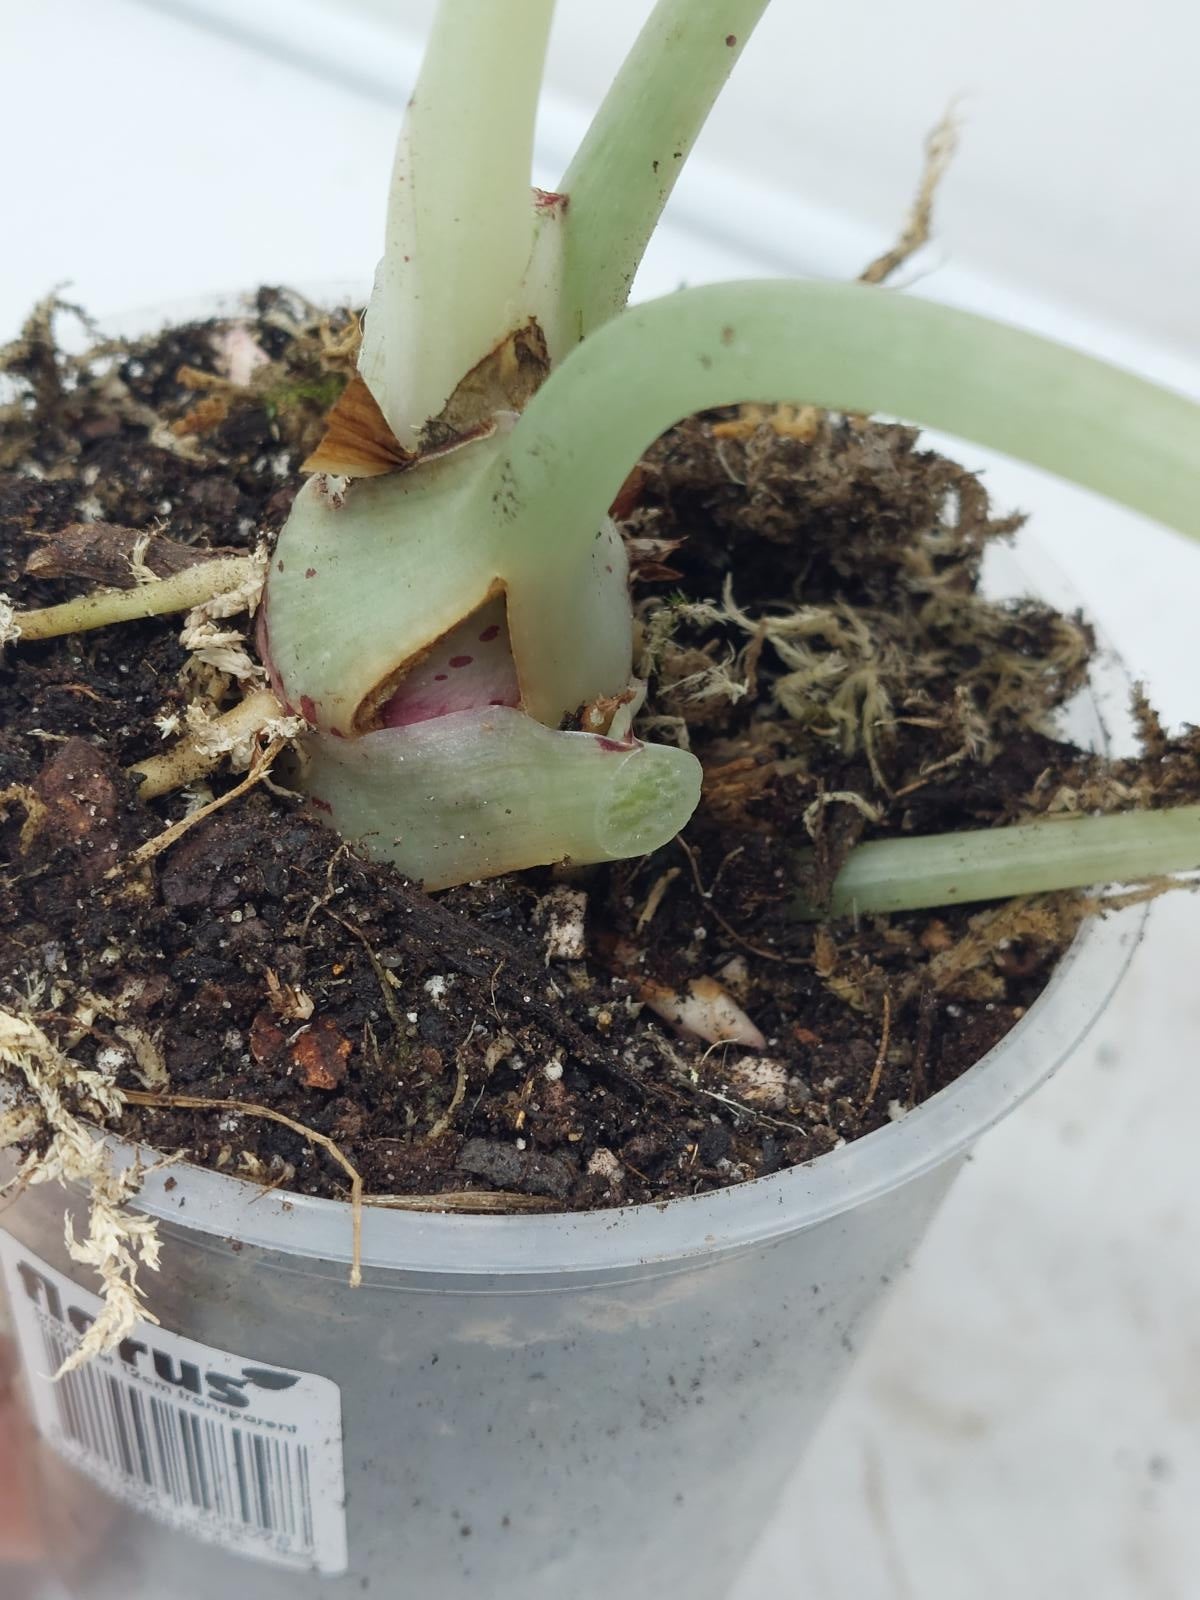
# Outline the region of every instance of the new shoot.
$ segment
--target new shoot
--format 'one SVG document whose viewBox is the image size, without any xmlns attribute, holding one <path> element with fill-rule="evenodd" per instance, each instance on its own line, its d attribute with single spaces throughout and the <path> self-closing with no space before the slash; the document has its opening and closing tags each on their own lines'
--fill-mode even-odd
<svg viewBox="0 0 1200 1600">
<path fill-rule="evenodd" d="M 547 0 L 497 7 L 480 0 L 443 0 L 396 154 L 384 249 L 366 319 L 358 377 L 342 403 L 281 537 L 267 582 L 264 646 L 279 698 L 313 725 L 301 782 L 331 825 L 432 888 L 547 862 L 591 863 L 647 852 L 670 840 L 699 802 L 701 769 L 685 750 L 638 741 L 634 720 L 645 690 L 634 678 L 628 559 L 607 510 L 638 457 L 664 429 L 704 407 L 777 398 L 842 412 L 881 413 L 935 427 L 1035 463 L 1195 535 L 1200 527 L 1191 474 L 1200 450 L 1200 411 L 1181 397 L 1027 334 L 910 297 L 861 286 L 792 282 L 735 284 L 692 290 L 631 310 L 622 309 L 641 255 L 685 155 L 766 0 L 660 0 L 556 194 L 529 190 L 534 114 L 552 6 Z M 1137 859 L 1137 818 L 1122 831 Z"/>
</svg>

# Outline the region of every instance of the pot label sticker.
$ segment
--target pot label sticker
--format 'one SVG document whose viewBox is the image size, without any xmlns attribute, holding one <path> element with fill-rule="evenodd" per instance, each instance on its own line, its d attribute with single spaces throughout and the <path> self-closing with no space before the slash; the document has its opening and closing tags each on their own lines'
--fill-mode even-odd
<svg viewBox="0 0 1200 1600">
<path fill-rule="evenodd" d="M 0 1231 L 0 1259 L 37 1429 L 57 1453 L 113 1496 L 162 1523 L 237 1554 L 287 1568 L 338 1576 L 348 1566 L 340 1390 L 324 1377 L 287 1370 L 210 1347 L 143 1322 L 114 1350 L 54 1382 L 54 1375 L 102 1309 L 102 1303 Z"/>
</svg>

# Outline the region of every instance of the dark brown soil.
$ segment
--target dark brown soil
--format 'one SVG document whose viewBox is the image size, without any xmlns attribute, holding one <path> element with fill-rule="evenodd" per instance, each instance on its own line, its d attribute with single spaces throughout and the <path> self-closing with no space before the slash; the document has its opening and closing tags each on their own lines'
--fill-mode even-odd
<svg viewBox="0 0 1200 1600">
<path fill-rule="evenodd" d="M 0 886 L 0 1004 L 32 1016 L 76 1057 L 137 1088 L 141 1050 L 161 1053 L 173 1093 L 266 1107 L 332 1139 L 376 1193 L 510 1195 L 514 1204 L 577 1208 L 651 1200 L 718 1187 L 808 1160 L 883 1123 L 944 1086 L 998 1041 L 1038 994 L 1080 915 L 1076 897 L 814 927 L 794 920 L 795 850 L 817 840 L 804 887 L 819 898 L 858 837 L 1001 824 L 1056 809 L 1109 807 L 1197 796 L 1197 734 L 1168 741 L 1144 706 L 1145 758 L 1109 766 L 1053 738 L 1049 715 L 1084 682 L 1093 641 L 1086 624 L 1033 602 L 995 605 L 977 593 L 982 551 L 1019 520 L 993 517 L 978 479 L 922 448 L 910 429 L 746 408 L 690 421 L 659 442 L 627 486 L 620 508 L 636 566 L 648 734 L 688 739 L 706 768 L 705 800 L 683 839 L 645 860 L 567 873 L 544 869 L 428 896 L 390 870 L 365 863 L 286 792 L 259 785 L 141 868 L 128 867 L 130 851 L 184 813 L 183 795 L 142 805 L 123 767 L 164 747 L 155 718 L 183 708 L 190 691 L 176 617 L 10 648 L 0 669 L 0 790 L 9 789 Z M 301 477 L 296 472 L 348 370 L 336 336 L 289 296 L 264 290 L 249 321 L 269 361 L 246 390 L 206 389 L 179 369 L 214 371 L 213 327 L 195 326 L 76 362 L 60 353 L 46 313 L 5 357 L 14 395 L 0 419 L 0 585 L 21 608 L 47 604 L 121 577 L 132 530 L 157 530 L 180 546 L 243 549 L 280 527 Z M 156 1147 L 307 1192 L 344 1194 L 344 1175 L 324 1150 L 276 1122 L 214 1109 L 129 1109 L 122 1128 Z M 715 976 L 767 1038 L 761 1053 L 677 1035 L 643 1004 L 648 981 L 673 990 Z M 586 953 L 567 959 L 547 942 L 565 895 L 586 906 Z M 79 522 L 112 524 L 108 533 L 46 540 Z M 874 823 L 851 803 L 821 801 L 851 790 L 880 814 Z M 162 541 L 147 560 L 186 560 Z"/>
</svg>

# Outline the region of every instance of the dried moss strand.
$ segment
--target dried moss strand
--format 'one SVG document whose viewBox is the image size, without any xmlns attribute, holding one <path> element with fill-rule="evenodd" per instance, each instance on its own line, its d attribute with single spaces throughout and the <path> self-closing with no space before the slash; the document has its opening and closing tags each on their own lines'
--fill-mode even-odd
<svg viewBox="0 0 1200 1600">
<path fill-rule="evenodd" d="M 794 910 L 801 919 L 892 913 L 1072 889 L 1113 882 L 1128 883 L 1158 876 L 1200 870 L 1200 804 L 1149 812 L 1136 811 L 1104 816 L 1070 817 L 992 829 L 916 838 L 870 841 L 855 848 L 837 877 L 827 913 L 800 901 Z"/>
<path fill-rule="evenodd" d="M 238 556 L 198 563 L 170 576 L 130 588 L 96 591 L 53 606 L 13 614 L 17 639 L 32 641 L 92 630 L 118 623 L 187 611 L 247 582 L 256 570 L 255 558 Z"/>
<path fill-rule="evenodd" d="M 859 275 L 859 283 L 882 285 L 930 241 L 932 231 L 934 202 L 941 182 L 956 153 L 959 140 L 959 123 L 955 107 L 951 106 L 931 131 L 925 142 L 925 159 L 915 199 L 896 242 L 873 260 Z"/>
</svg>

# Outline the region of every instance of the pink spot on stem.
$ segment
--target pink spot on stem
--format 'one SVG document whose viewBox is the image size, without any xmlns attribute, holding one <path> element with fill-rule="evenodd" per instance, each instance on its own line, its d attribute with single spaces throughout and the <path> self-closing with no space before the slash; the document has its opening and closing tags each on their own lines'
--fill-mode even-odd
<svg viewBox="0 0 1200 1600">
<path fill-rule="evenodd" d="M 308 567 L 305 572 L 305 579 L 312 579 L 316 574 L 316 567 Z"/>
<path fill-rule="evenodd" d="M 300 703 L 301 713 L 309 723 L 315 724 L 317 720 L 317 706 L 314 700 L 308 695 L 302 695 Z"/>
<path fill-rule="evenodd" d="M 315 796 L 310 796 L 310 803 L 315 807 L 325 813 L 332 814 L 333 808 L 331 804 Z"/>
<path fill-rule="evenodd" d="M 403 727 L 464 711 L 481 710 L 490 705 L 517 707 L 520 703 L 520 689 L 508 637 L 503 598 L 497 597 L 440 639 L 436 649 L 405 673 L 396 690 L 382 710 L 381 721 L 384 727 Z"/>
<path fill-rule="evenodd" d="M 635 744 L 631 741 L 627 742 L 618 741 L 605 736 L 597 736 L 597 742 L 601 749 L 609 752 L 620 753 L 626 753 L 633 749 Z"/>
</svg>

